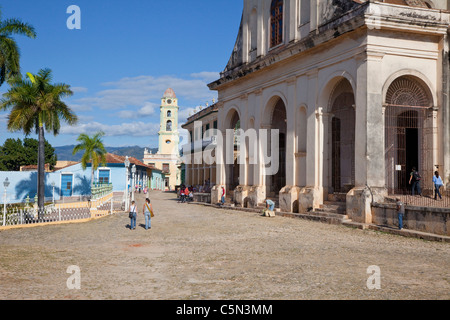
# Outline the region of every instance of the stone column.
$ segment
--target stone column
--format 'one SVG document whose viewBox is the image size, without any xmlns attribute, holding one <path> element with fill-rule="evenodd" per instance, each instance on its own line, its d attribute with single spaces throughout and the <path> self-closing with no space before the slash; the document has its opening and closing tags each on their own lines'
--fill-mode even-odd
<svg viewBox="0 0 450 320">
<path fill-rule="evenodd" d="M 306 212 L 311 209 L 318 208 L 322 202 L 323 195 L 322 188 L 322 183 L 320 180 L 322 167 L 321 164 L 321 147 L 320 135 L 321 133 L 317 111 L 318 87 L 318 69 L 316 68 L 311 70 L 306 74 L 308 78 L 308 93 L 307 102 L 308 106 L 307 117 L 306 166 L 306 186 L 300 190 L 299 197 L 299 212 Z M 312 3 L 311 5 L 312 9 L 314 6 Z"/>
<path fill-rule="evenodd" d="M 211 203 L 215 204 L 219 202 L 221 198 L 221 187 L 226 186 L 225 161 L 224 147 L 226 131 L 225 132 L 223 120 L 225 117 L 223 106 L 223 102 L 217 103 L 218 107 L 218 128 L 216 138 L 217 143 L 215 151 L 216 167 L 216 171 L 215 184 L 211 191 Z M 228 193 L 228 190 L 225 191 Z"/>
<path fill-rule="evenodd" d="M 355 143 L 355 188 L 350 191 L 347 195 L 347 213 L 351 219 L 357 222 L 372 223 L 372 217 L 370 207 L 372 201 L 380 202 L 386 194 L 385 183 L 385 122 L 383 110 L 382 83 L 381 74 L 383 55 L 382 53 L 369 52 L 363 52 L 354 59 L 357 64 L 357 89 L 355 95 L 356 104 Z"/>
<path fill-rule="evenodd" d="M 280 210 L 283 212 L 291 212 L 298 211 L 298 196 L 300 189 L 295 185 L 296 169 L 296 158 L 295 160 L 296 141 L 295 136 L 296 132 L 295 128 L 296 122 L 296 88 L 297 78 L 293 77 L 287 80 L 287 104 L 286 109 L 287 119 L 286 152 L 286 185 L 280 190 L 279 197 Z"/>
</svg>

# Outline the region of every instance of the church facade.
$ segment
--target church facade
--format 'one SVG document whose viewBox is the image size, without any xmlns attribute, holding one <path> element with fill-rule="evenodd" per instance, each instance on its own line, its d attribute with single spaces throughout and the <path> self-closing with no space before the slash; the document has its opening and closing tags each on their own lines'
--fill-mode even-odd
<svg viewBox="0 0 450 320">
<path fill-rule="evenodd" d="M 212 192 L 212 203 L 220 199 L 221 186 L 225 186 L 228 194 L 233 193 L 235 202 L 241 205 L 258 205 L 268 198 L 278 198 L 281 211 L 302 212 L 318 207 L 326 201 L 340 198 L 346 202 L 348 215 L 355 221 L 370 221 L 370 201 L 383 201 L 385 196 L 407 189 L 410 171 L 414 166 L 422 173 L 424 185 L 431 185 L 432 174 L 437 169 L 448 186 L 450 177 L 449 34 L 450 12 L 449 1 L 395 0 L 376 1 L 270 0 L 244 0 L 244 9 L 236 43 L 228 64 L 218 80 L 209 84 L 209 88 L 218 92 L 217 115 L 217 129 L 224 137 L 228 129 L 236 130 L 236 123 L 242 131 L 266 129 L 278 131 L 278 159 L 278 172 L 267 174 L 267 164 L 263 161 L 265 147 L 258 141 L 256 145 L 256 153 L 249 157 L 249 144 L 246 138 L 240 139 L 240 150 L 234 154 L 244 160 L 238 163 L 219 160 L 215 166 L 215 186 Z M 224 152 L 218 150 L 217 157 L 224 157 Z"/>
<path fill-rule="evenodd" d="M 169 88 L 165 92 L 161 100 L 160 113 L 160 131 L 158 132 L 159 142 L 158 152 L 154 154 L 145 149 L 143 162 L 147 165 L 152 165 L 163 172 L 165 175 L 165 190 L 175 190 L 175 187 L 181 184 L 181 164 L 179 150 L 178 110 L 179 112 L 178 99 L 173 89 Z"/>
</svg>

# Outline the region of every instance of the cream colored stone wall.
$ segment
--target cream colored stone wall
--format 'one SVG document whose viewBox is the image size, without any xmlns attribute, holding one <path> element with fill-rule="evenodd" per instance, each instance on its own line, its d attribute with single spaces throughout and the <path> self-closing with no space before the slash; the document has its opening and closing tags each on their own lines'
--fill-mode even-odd
<svg viewBox="0 0 450 320">
<path fill-rule="evenodd" d="M 233 112 L 239 113 L 242 129 L 255 128 L 270 128 L 270 112 L 279 98 L 285 103 L 287 118 L 286 177 L 287 187 L 298 187 L 302 190 L 287 188 L 292 198 L 292 190 L 296 190 L 295 194 L 306 195 L 300 205 L 316 207 L 326 200 L 330 187 L 331 164 L 330 153 L 331 121 L 332 117 L 330 99 L 339 81 L 345 79 L 352 86 L 355 102 L 355 186 L 359 191 L 367 185 L 381 189 L 385 188 L 385 140 L 383 105 L 388 87 L 398 77 L 409 75 L 419 80 L 429 90 L 438 115 L 438 131 L 434 135 L 435 146 L 433 162 L 440 165 L 450 175 L 450 163 L 443 155 L 448 154 L 449 144 L 438 138 L 438 132 L 449 130 L 449 124 L 445 117 L 445 110 L 438 109 L 444 98 L 442 90 L 442 53 L 445 46 L 450 15 L 436 10 L 418 9 L 379 3 L 370 3 L 352 13 L 334 30 L 322 25 L 320 34 L 308 34 L 314 44 L 308 49 L 301 38 L 301 26 L 297 31 L 298 12 L 290 12 L 291 8 L 298 10 L 297 1 L 287 1 L 285 5 L 285 44 L 289 49 L 268 49 L 268 9 L 271 1 L 245 1 L 241 32 L 235 52 L 243 55 L 242 60 L 251 64 L 229 64 L 224 72 L 231 80 L 222 79 L 210 85 L 211 89 L 218 90 L 219 100 L 218 129 L 223 132 L 229 128 L 229 120 Z M 250 166 L 246 164 L 240 166 L 241 184 L 262 187 L 267 186 L 268 180 L 263 165 Z M 225 166 L 217 166 L 217 185 L 224 185 L 227 181 Z M 246 54 L 256 38 L 258 55 Z M 317 17 L 317 2 L 311 1 L 311 17 Z M 375 24 L 372 16 L 366 16 L 380 11 L 383 15 Z M 313 19 L 309 22 L 312 30 L 321 24 Z M 237 76 L 238 71 L 246 69 L 247 76 Z M 341 34 L 337 37 L 331 32 L 340 28 Z M 364 26 L 364 21 L 370 22 L 370 27 Z M 256 26 L 256 30 L 249 30 L 250 26 Z M 252 32 L 256 32 L 258 37 L 252 37 Z M 248 188 L 243 188 L 247 193 L 251 193 Z M 284 203 L 293 203 L 288 198 Z M 426 23 L 427 19 L 433 23 Z"/>
</svg>

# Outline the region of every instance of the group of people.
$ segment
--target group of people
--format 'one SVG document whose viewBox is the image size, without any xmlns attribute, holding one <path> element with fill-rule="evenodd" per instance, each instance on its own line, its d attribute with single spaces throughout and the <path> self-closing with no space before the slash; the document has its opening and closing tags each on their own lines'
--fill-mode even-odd
<svg viewBox="0 0 450 320">
<path fill-rule="evenodd" d="M 420 197 L 422 194 L 420 184 L 422 177 L 414 166 L 410 174 L 409 184 L 411 185 L 411 191 L 413 196 L 415 195 L 415 191 L 417 191 L 417 193 Z M 440 176 L 438 171 L 435 171 L 432 181 L 435 189 L 434 197 L 435 201 L 439 195 L 440 200 L 442 200 L 442 196 L 440 190 L 441 187 L 443 187 L 443 181 L 441 177 Z"/>
<path fill-rule="evenodd" d="M 143 191 L 144 194 L 147 194 L 148 190 L 148 187 L 146 187 L 142 188 L 142 186 L 138 184 L 135 187 L 135 192 L 137 193 L 141 193 Z"/>
<path fill-rule="evenodd" d="M 414 196 L 416 190 L 420 197 L 422 194 L 420 184 L 421 176 L 414 166 L 410 174 L 409 184 L 411 185 L 412 195 Z M 438 171 L 435 171 L 432 179 L 435 191 L 434 194 L 434 200 L 437 200 L 438 195 L 441 201 L 442 197 L 440 190 L 441 187 L 443 187 L 443 181 L 440 176 Z M 398 222 L 399 230 L 403 230 L 403 220 L 405 213 L 405 205 L 398 196 L 396 199 L 397 203 L 396 203 L 398 218 Z"/>
<path fill-rule="evenodd" d="M 192 186 L 181 185 L 178 196 L 178 203 L 182 203 L 189 202 L 193 201 L 193 195 L 195 192 L 202 193 L 210 193 L 211 191 L 211 185 L 209 179 L 207 180 L 204 181 L 206 182 L 202 185 L 198 185 Z"/>
<path fill-rule="evenodd" d="M 146 198 L 142 211 L 145 218 L 145 229 L 147 230 L 151 229 L 151 219 L 154 215 L 153 212 L 153 208 L 151 202 L 149 198 Z M 137 209 L 136 203 L 137 202 L 133 201 L 131 203 L 129 215 L 130 221 L 130 230 L 135 230 L 136 228 L 137 214 L 138 210 Z"/>
<path fill-rule="evenodd" d="M 183 184 L 180 188 L 178 200 L 178 203 L 184 203 L 193 201 L 193 196 L 194 188 L 192 187 L 188 187 L 184 185 Z"/>
</svg>

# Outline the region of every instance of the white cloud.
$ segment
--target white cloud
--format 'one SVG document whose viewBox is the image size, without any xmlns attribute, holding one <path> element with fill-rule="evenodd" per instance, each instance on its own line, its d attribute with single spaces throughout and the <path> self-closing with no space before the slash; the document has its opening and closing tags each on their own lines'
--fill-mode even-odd
<svg viewBox="0 0 450 320">
<path fill-rule="evenodd" d="M 100 131 L 103 131 L 107 137 L 121 136 L 140 137 L 144 137 L 153 135 L 157 134 L 160 128 L 159 124 L 140 122 L 125 123 L 112 125 L 103 124 L 98 122 L 91 122 L 89 123 L 82 124 L 75 126 L 63 126 L 61 129 L 61 134 L 65 134 L 78 135 L 84 133 L 90 135 Z"/>
<path fill-rule="evenodd" d="M 188 108 L 184 108 L 180 109 L 179 114 L 178 112 L 179 118 L 179 123 L 185 123 L 190 114 L 192 115 L 194 113 L 194 109 L 196 108 L 189 107 Z"/>
<path fill-rule="evenodd" d="M 207 86 L 209 79 L 216 78 L 212 75 L 219 73 L 207 72 L 192 74 L 190 79 L 184 79 L 172 76 L 164 76 L 158 77 L 148 76 L 128 77 L 112 82 L 103 83 L 102 86 L 107 89 L 99 92 L 94 96 L 77 99 L 74 102 L 78 107 L 87 106 L 97 107 L 103 109 L 123 109 L 129 107 L 141 107 L 150 101 L 159 101 L 162 97 L 167 88 L 172 88 L 175 92 L 180 101 L 180 105 L 187 102 L 203 103 L 205 101 L 210 101 L 217 96 L 217 93 L 209 90 Z"/>
<path fill-rule="evenodd" d="M 216 72 L 208 72 L 204 71 L 206 72 L 194 73 L 193 74 L 192 72 L 191 77 L 201 79 L 209 83 L 210 83 L 219 79 L 220 77 L 220 73 Z"/>
<path fill-rule="evenodd" d="M 88 88 L 82 87 L 71 87 L 70 89 L 75 93 L 81 93 L 88 92 Z"/>
<path fill-rule="evenodd" d="M 145 117 L 151 116 L 155 113 L 155 109 L 159 106 L 153 103 L 147 102 L 143 107 L 136 111 L 130 110 L 123 110 L 118 113 L 118 117 L 125 119 L 139 119 Z"/>
<path fill-rule="evenodd" d="M 79 104 L 67 103 L 67 104 L 73 111 L 77 112 L 88 111 L 92 111 L 93 109 L 92 107 L 86 104 Z"/>
</svg>

